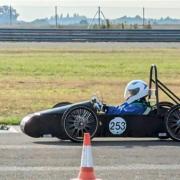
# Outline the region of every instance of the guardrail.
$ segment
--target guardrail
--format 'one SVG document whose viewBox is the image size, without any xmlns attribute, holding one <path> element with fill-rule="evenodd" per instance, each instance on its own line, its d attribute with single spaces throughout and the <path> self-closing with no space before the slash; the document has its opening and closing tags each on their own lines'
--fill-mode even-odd
<svg viewBox="0 0 180 180">
<path fill-rule="evenodd" d="M 105 30 L 101 30 L 89 29 L 91 30 L 83 29 L 0 29 L 0 41 L 31 42 L 180 42 L 180 30 Z"/>
</svg>

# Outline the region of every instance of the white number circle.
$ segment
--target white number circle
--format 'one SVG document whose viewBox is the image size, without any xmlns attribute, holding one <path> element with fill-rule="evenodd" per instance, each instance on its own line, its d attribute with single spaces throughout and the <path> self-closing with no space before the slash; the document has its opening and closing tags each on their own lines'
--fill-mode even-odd
<svg viewBox="0 0 180 180">
<path fill-rule="evenodd" d="M 111 133 L 115 135 L 119 135 L 123 133 L 126 129 L 126 122 L 123 118 L 117 117 L 113 119 L 112 119 L 109 124 L 109 129 Z"/>
</svg>

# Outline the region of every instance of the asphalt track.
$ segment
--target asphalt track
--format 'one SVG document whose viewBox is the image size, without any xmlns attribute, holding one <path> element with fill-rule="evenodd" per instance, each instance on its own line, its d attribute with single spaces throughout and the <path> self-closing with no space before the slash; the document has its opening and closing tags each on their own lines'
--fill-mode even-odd
<svg viewBox="0 0 180 180">
<path fill-rule="evenodd" d="M 180 143 L 169 140 L 161 141 L 157 139 L 135 139 L 129 138 L 107 139 L 102 138 L 100 139 L 94 139 L 93 143 L 93 158 L 97 177 L 107 180 L 111 180 L 115 179 L 122 180 L 153 180 L 159 179 L 168 180 L 180 180 Z M 77 176 L 79 170 L 81 153 L 82 148 L 81 144 L 75 144 L 68 141 L 61 141 L 55 138 L 47 138 L 35 139 L 28 137 L 21 133 L 10 132 L 12 133 L 0 133 L 0 179 L 5 180 L 20 179 L 33 180 L 48 180 L 52 179 L 63 180 L 74 178 Z"/>
</svg>

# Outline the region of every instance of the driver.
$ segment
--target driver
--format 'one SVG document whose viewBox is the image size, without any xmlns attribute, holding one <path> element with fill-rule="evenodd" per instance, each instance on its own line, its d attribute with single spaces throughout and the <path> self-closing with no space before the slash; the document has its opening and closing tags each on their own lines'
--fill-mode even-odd
<svg viewBox="0 0 180 180">
<path fill-rule="evenodd" d="M 133 80 L 127 84 L 126 89 L 125 87 L 124 98 L 127 100 L 121 105 L 115 106 L 103 105 L 102 103 L 98 102 L 95 105 L 97 109 L 104 112 L 109 115 L 138 115 L 147 114 L 149 113 L 151 109 L 148 102 L 146 100 L 147 94 L 148 96 L 149 89 L 146 83 L 147 82 L 145 82 L 141 80 Z"/>
</svg>

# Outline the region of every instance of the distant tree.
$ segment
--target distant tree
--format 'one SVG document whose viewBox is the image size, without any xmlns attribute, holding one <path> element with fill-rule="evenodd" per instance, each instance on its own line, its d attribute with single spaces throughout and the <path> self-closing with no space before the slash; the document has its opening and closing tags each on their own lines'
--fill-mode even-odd
<svg viewBox="0 0 180 180">
<path fill-rule="evenodd" d="M 151 22 L 149 20 L 148 23 L 146 26 L 147 29 L 152 29 Z"/>
<path fill-rule="evenodd" d="M 138 29 L 138 24 L 134 24 L 134 29 Z"/>
<path fill-rule="evenodd" d="M 99 26 L 96 24 L 94 24 L 93 27 L 93 29 L 98 29 Z"/>
<path fill-rule="evenodd" d="M 80 21 L 80 24 L 83 25 L 88 25 L 88 24 L 87 20 L 84 19 Z"/>
<path fill-rule="evenodd" d="M 102 29 L 106 29 L 106 25 L 104 24 L 103 24 L 99 27 Z"/>
<path fill-rule="evenodd" d="M 68 12 L 66 17 L 69 18 L 70 16 Z"/>
<path fill-rule="evenodd" d="M 137 15 L 136 14 L 135 19 L 137 19 L 141 20 L 142 19 L 141 16 Z"/>
<path fill-rule="evenodd" d="M 74 12 L 73 17 L 79 17 L 79 14 L 77 13 L 75 13 Z"/>
<path fill-rule="evenodd" d="M 16 10 L 17 9 L 15 9 L 11 7 L 11 10 L 9 6 L 0 6 L 0 23 L 9 23 L 10 19 L 10 14 L 11 12 L 11 17 L 13 22 L 16 22 L 19 15 Z"/>
<path fill-rule="evenodd" d="M 110 21 L 109 19 L 106 19 L 106 23 L 108 30 L 111 26 Z"/>
<path fill-rule="evenodd" d="M 48 20 L 48 18 L 45 18 L 41 19 L 37 19 L 31 22 L 32 24 L 39 25 L 49 25 Z"/>
<path fill-rule="evenodd" d="M 125 29 L 125 27 L 124 23 L 120 24 L 122 25 L 122 29 Z"/>
</svg>

